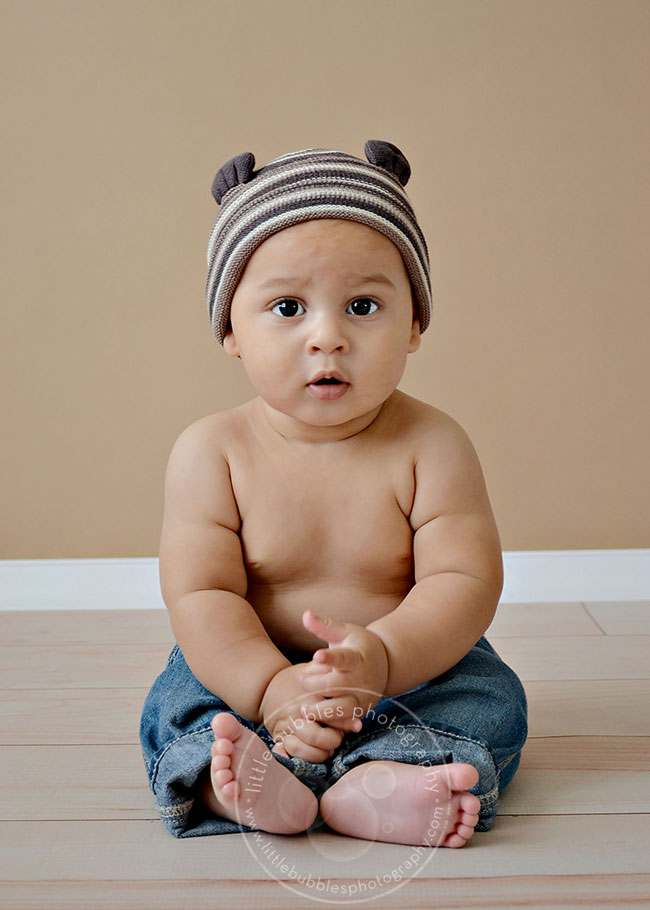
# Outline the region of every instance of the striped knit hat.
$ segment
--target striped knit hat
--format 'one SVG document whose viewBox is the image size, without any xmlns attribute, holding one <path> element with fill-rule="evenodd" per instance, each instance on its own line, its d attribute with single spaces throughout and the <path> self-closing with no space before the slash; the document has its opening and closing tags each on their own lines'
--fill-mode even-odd
<svg viewBox="0 0 650 910">
<path fill-rule="evenodd" d="M 396 146 L 380 140 L 369 140 L 365 146 L 367 162 L 344 152 L 317 148 L 304 150 L 279 157 L 255 172 L 253 153 L 242 153 L 224 164 L 213 180 L 212 193 L 220 208 L 208 245 L 207 303 L 213 332 L 221 345 L 228 327 L 232 298 L 249 259 L 257 247 L 272 234 L 298 223 L 316 219 L 341 219 L 359 222 L 379 231 L 396 245 L 402 255 L 413 289 L 422 333 L 430 323 L 431 301 L 428 250 L 409 200 L 403 189 L 412 173 L 408 161 Z"/>
</svg>

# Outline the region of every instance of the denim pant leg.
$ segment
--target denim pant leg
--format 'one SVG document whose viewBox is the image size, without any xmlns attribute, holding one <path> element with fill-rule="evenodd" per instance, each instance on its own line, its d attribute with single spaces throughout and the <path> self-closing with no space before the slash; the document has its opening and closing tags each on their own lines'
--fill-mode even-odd
<svg viewBox="0 0 650 910">
<path fill-rule="evenodd" d="M 140 737 L 144 761 L 161 820 L 170 833 L 176 837 L 186 837 L 236 832 L 250 829 L 231 821 L 213 816 L 200 800 L 195 799 L 197 779 L 210 764 L 214 736 L 210 723 L 217 711 L 226 711 L 233 714 L 243 724 L 252 729 L 250 721 L 240 717 L 224 702 L 204 687 L 191 672 L 179 648 L 176 644 L 170 654 L 165 668 L 155 681 L 144 703 L 140 725 Z"/>
<path fill-rule="evenodd" d="M 485 831 L 492 827 L 496 815 L 499 795 L 512 778 L 519 764 L 521 751 L 527 737 L 527 700 L 521 681 L 483 636 L 464 658 L 442 675 L 394 698 L 383 698 L 364 719 L 362 730 L 357 734 L 347 734 L 331 765 L 330 785 L 352 767 L 370 760 L 391 760 L 414 764 L 432 765 L 451 762 L 468 762 L 479 771 L 479 782 L 470 791 L 478 796 L 481 805 L 476 830 Z"/>
</svg>

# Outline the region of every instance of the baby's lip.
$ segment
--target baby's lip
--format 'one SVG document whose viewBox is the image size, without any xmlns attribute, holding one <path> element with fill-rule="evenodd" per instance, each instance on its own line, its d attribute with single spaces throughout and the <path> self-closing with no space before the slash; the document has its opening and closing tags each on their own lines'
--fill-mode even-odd
<svg viewBox="0 0 650 910">
<path fill-rule="evenodd" d="M 346 383 L 347 382 L 344 378 L 339 372 L 335 371 L 325 371 L 325 370 L 318 373 L 309 381 L 309 385 L 313 384 L 321 380 L 321 379 L 330 378 L 338 380 L 340 382 Z"/>
</svg>

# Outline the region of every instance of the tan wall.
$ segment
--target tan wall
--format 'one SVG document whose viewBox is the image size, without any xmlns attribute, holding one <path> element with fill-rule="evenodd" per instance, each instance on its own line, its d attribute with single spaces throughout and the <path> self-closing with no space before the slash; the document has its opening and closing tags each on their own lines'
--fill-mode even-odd
<svg viewBox="0 0 650 910">
<path fill-rule="evenodd" d="M 203 296 L 206 242 L 216 209 L 209 190 L 214 171 L 231 156 L 251 149 L 259 164 L 286 152 L 310 146 L 337 147 L 361 156 L 366 138 L 386 138 L 403 148 L 414 169 L 408 189 L 430 243 L 436 309 L 433 324 L 408 366 L 402 389 L 450 412 L 466 427 L 481 456 L 505 549 L 640 548 L 650 546 L 648 292 L 650 213 L 648 186 L 650 4 L 645 0 L 248 0 L 6 0 L 2 4 L 2 124 L 8 131 L 1 173 L 4 229 L 1 376 L 3 395 L 2 558 L 149 556 L 157 553 L 165 465 L 171 444 L 182 428 L 203 414 L 237 405 L 251 394 L 239 364 L 226 357 L 210 334 Z"/>
</svg>

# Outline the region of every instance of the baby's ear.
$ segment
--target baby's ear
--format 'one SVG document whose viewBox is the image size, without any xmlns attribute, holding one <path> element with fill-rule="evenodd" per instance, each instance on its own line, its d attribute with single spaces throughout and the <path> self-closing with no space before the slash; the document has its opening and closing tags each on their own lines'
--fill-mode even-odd
<svg viewBox="0 0 650 910">
<path fill-rule="evenodd" d="M 223 347 L 227 354 L 233 357 L 240 357 L 239 349 L 232 328 L 229 326 L 224 336 L 223 343 Z"/>
<path fill-rule="evenodd" d="M 409 339 L 408 353 L 412 353 L 418 350 L 421 342 L 420 323 L 418 316 L 414 314 L 410 338 Z"/>
</svg>

